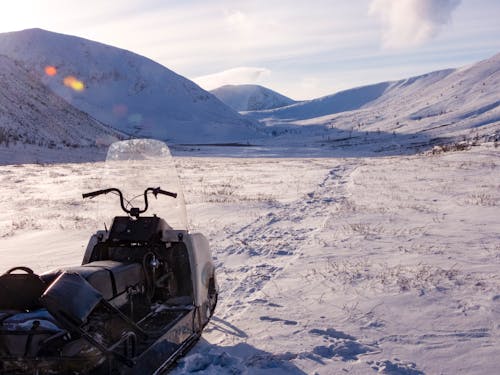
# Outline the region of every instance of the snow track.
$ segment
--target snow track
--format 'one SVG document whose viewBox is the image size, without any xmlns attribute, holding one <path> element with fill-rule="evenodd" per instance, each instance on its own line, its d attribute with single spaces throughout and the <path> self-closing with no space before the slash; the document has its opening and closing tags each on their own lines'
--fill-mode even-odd
<svg viewBox="0 0 500 375">
<path fill-rule="evenodd" d="M 263 298 L 262 290 L 268 282 L 274 282 L 288 265 L 296 263 L 298 258 L 304 256 L 304 249 L 312 246 L 315 242 L 315 233 L 322 229 L 322 224 L 318 229 L 317 224 L 326 221 L 330 216 L 330 206 L 338 203 L 335 197 L 342 197 L 346 194 L 341 191 L 343 178 L 353 167 L 349 165 L 342 165 L 331 169 L 320 183 L 311 191 L 298 199 L 288 203 L 271 202 L 268 214 L 259 217 L 235 233 L 229 233 L 228 240 L 232 238 L 238 245 L 232 244 L 219 251 L 223 254 L 247 257 L 245 264 L 237 268 L 237 272 L 243 272 L 245 276 L 241 279 L 236 279 L 230 284 L 223 288 L 222 295 L 227 307 L 222 317 L 226 318 L 235 314 L 235 310 L 244 315 L 247 308 L 251 308 L 253 299 L 259 301 Z M 233 269 L 221 264 L 222 272 L 233 273 Z"/>
</svg>

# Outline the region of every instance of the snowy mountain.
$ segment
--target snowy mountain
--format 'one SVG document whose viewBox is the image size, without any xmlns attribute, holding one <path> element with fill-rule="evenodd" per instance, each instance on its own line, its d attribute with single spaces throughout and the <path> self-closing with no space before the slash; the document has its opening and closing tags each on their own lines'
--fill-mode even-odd
<svg viewBox="0 0 500 375">
<path fill-rule="evenodd" d="M 0 93 L 0 144 L 8 145 L 14 143 L 37 145 L 53 148 L 57 146 L 89 146 L 97 144 L 107 144 L 121 137 L 122 134 L 109 128 L 87 114 L 73 107 L 52 92 L 17 62 L 7 57 L 0 55 L 0 85 L 2 89 Z"/>
<path fill-rule="evenodd" d="M 359 132 L 377 132 L 414 134 L 419 133 L 442 137 L 467 137 L 473 135 L 493 134 L 500 131 L 500 102 L 498 94 L 500 90 L 500 53 L 490 58 L 463 68 L 438 71 L 419 76 L 397 81 L 379 83 L 347 90 L 331 95 L 286 107 L 271 110 L 250 112 L 246 115 L 258 119 L 268 125 L 325 125 L 330 128 L 342 129 Z"/>
<path fill-rule="evenodd" d="M 375 109 L 384 121 L 387 128 L 402 131 L 424 131 L 436 134 L 454 134 L 466 131 L 477 132 L 492 132 L 500 130 L 500 54 L 467 67 L 437 72 L 396 82 L 380 97 L 365 107 Z"/>
<path fill-rule="evenodd" d="M 237 111 L 249 111 L 273 109 L 290 105 L 295 104 L 296 101 L 267 88 L 259 85 L 226 85 L 211 91 L 210 92 L 227 105 Z"/>
<path fill-rule="evenodd" d="M 24 31 L 0 34 L 0 53 L 19 61 L 55 93 L 77 108 L 91 115 L 100 121 L 133 135 L 151 137 L 184 143 L 238 141 L 256 136 L 256 126 L 254 122 L 244 118 L 192 82 L 151 60 L 128 51 L 77 37 L 54 33 L 38 29 L 29 29 Z"/>
<path fill-rule="evenodd" d="M 258 111 L 249 115 L 256 118 L 262 118 L 291 119 L 301 120 L 313 118 L 346 111 L 355 110 L 372 101 L 381 96 L 390 85 L 389 81 L 377 84 L 350 89 L 339 92 L 335 94 L 307 101 L 300 102 L 290 106 L 262 111 Z"/>
</svg>

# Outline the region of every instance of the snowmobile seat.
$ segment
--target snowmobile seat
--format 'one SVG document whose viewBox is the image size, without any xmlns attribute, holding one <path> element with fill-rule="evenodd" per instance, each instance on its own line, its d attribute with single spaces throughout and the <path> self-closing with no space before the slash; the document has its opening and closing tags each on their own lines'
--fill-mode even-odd
<svg viewBox="0 0 500 375">
<path fill-rule="evenodd" d="M 101 293 L 104 298 L 108 301 L 126 292 L 129 287 L 139 285 L 144 282 L 144 277 L 142 267 L 139 263 L 125 263 L 113 261 L 95 261 L 81 266 L 71 267 L 52 271 L 41 275 L 42 279 L 49 283 L 53 281 L 64 271 L 76 273 L 80 274 L 89 284 Z"/>
<path fill-rule="evenodd" d="M 58 269 L 41 275 L 41 278 L 52 284 L 52 282 L 64 272 L 78 273 L 81 276 L 93 287 L 101 293 L 104 298 L 108 300 L 114 297 L 111 277 L 110 272 L 99 267 L 91 267 L 78 266 L 74 267 L 70 267 L 63 269 Z"/>
<path fill-rule="evenodd" d="M 143 284 L 145 279 L 142 265 L 138 263 L 124 263 L 116 261 L 106 260 L 104 261 L 96 261 L 87 264 L 81 267 L 100 267 L 111 273 L 113 285 L 113 294 L 115 297 L 126 292 L 129 287 Z"/>
<path fill-rule="evenodd" d="M 15 267 L 0 276 L 0 309 L 5 310 L 33 310 L 40 307 L 39 299 L 46 288 L 44 281 L 29 268 L 25 267 Z M 15 271 L 22 271 L 25 273 L 15 273 Z"/>
</svg>

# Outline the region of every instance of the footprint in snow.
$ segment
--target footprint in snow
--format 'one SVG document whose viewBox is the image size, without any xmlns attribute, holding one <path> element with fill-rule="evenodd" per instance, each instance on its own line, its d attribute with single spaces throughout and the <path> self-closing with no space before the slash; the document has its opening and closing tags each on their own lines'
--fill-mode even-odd
<svg viewBox="0 0 500 375">
<path fill-rule="evenodd" d="M 338 331 L 332 328 L 329 328 L 325 330 L 317 329 L 313 329 L 309 331 L 310 334 L 318 336 L 322 336 L 325 340 L 329 341 L 330 345 L 323 345 L 314 347 L 312 353 L 317 356 L 327 359 L 337 358 L 343 361 L 350 361 L 357 360 L 359 355 L 371 352 L 375 349 L 357 341 L 355 337 L 341 331 Z"/>
<path fill-rule="evenodd" d="M 272 317 L 266 316 L 261 316 L 260 319 L 261 321 L 280 322 L 281 322 L 286 325 L 295 325 L 299 324 L 295 321 Z"/>
<path fill-rule="evenodd" d="M 397 359 L 394 359 L 394 362 L 389 360 L 380 361 L 372 362 L 368 362 L 368 364 L 372 365 L 372 368 L 380 373 L 391 375 L 425 375 L 424 373 L 416 368 L 416 364 L 411 362 L 409 363 L 404 363 Z"/>
<path fill-rule="evenodd" d="M 329 328 L 325 330 L 315 329 L 310 330 L 309 333 L 316 335 L 324 336 L 325 339 L 331 338 L 336 339 L 342 339 L 355 340 L 356 338 L 343 332 L 339 331 L 336 330 L 332 328 Z"/>
<path fill-rule="evenodd" d="M 334 358 L 338 358 L 344 361 L 352 361 L 357 360 L 359 355 L 367 353 L 373 350 L 369 347 L 356 341 L 346 340 L 339 340 L 328 346 L 318 346 L 313 349 L 313 353 L 323 358 L 330 359 Z"/>
</svg>

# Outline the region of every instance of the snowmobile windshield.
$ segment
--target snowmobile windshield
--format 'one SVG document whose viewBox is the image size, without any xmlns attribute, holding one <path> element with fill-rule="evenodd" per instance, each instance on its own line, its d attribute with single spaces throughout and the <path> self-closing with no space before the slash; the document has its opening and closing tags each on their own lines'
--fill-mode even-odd
<svg viewBox="0 0 500 375">
<path fill-rule="evenodd" d="M 117 188 L 123 193 L 125 209 L 134 208 L 144 209 L 144 191 L 148 188 L 156 188 L 177 194 L 176 198 L 167 195 L 148 193 L 148 210 L 139 216 L 157 216 L 163 219 L 174 229 L 187 229 L 185 205 L 174 161 L 167 146 L 161 141 L 137 139 L 113 143 L 105 149 L 96 147 L 85 149 L 45 149 L 20 145 L 11 145 L 2 151 L 12 151 L 13 156 L 24 159 L 9 162 L 3 159 L 0 149 L 0 178 L 3 193 L 0 198 L 0 260 L 0 275 L 14 266 L 28 266 L 39 273 L 56 268 L 80 264 L 89 239 L 98 230 L 110 229 L 114 216 L 128 216 L 121 208 L 119 196 L 112 192 L 85 199 L 82 194 L 110 188 Z M 68 162 L 67 152 L 83 154 L 80 162 Z M 49 158 L 54 159 L 49 163 L 37 161 Z"/>
<path fill-rule="evenodd" d="M 187 229 L 187 222 L 185 204 L 175 164 L 169 149 L 164 142 L 148 139 L 132 139 L 111 144 L 108 150 L 103 172 L 98 180 L 100 185 L 95 187 L 95 191 L 114 188 L 119 190 L 91 198 L 98 201 L 98 218 L 108 224 L 116 216 L 124 216 L 128 214 L 124 210 L 129 211 L 128 215 L 151 216 L 155 215 L 164 219 L 173 229 Z M 123 198 L 123 207 L 120 201 L 120 191 Z M 146 194 L 147 204 L 145 198 L 145 189 L 150 189 Z"/>
</svg>

